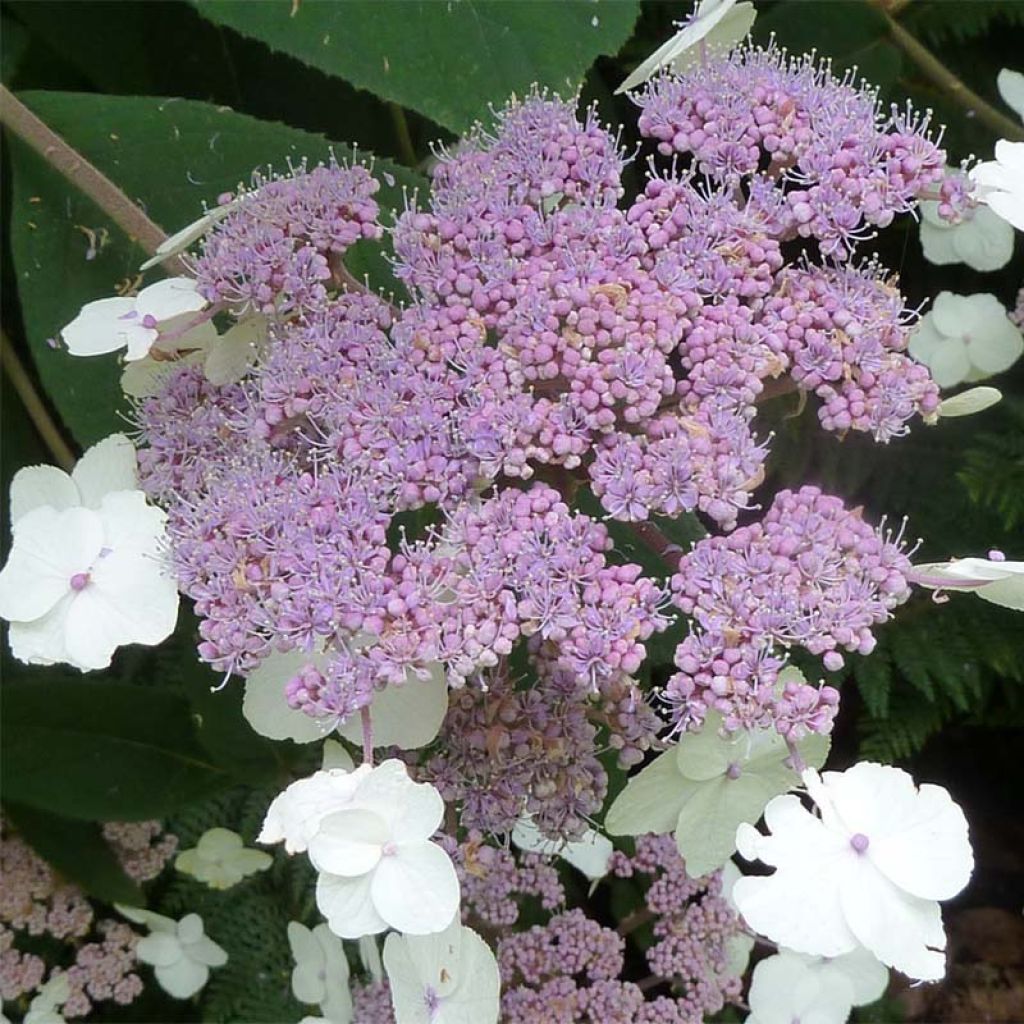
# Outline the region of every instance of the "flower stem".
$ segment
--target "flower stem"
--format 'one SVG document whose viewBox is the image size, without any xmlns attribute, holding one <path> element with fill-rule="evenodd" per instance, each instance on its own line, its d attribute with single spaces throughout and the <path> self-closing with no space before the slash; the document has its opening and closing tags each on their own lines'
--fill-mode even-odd
<svg viewBox="0 0 1024 1024">
<path fill-rule="evenodd" d="M 364 706 L 360 711 L 363 739 L 363 760 L 365 764 L 373 766 L 373 731 L 369 706 Z"/>
<path fill-rule="evenodd" d="M 648 907 L 644 906 L 634 911 L 622 919 L 616 929 L 619 935 L 625 936 L 636 930 L 654 919 L 656 915 Z"/>
<path fill-rule="evenodd" d="M 6 333 L 0 332 L 0 365 L 7 376 L 34 426 L 56 462 L 64 471 L 70 472 L 76 461 L 74 452 L 64 439 L 60 430 L 34 386 L 30 376 L 16 353 Z"/>
<path fill-rule="evenodd" d="M 928 78 L 954 101 L 983 122 L 1001 138 L 1017 141 L 1024 141 L 1024 127 L 992 106 L 949 70 L 942 61 L 893 18 L 889 10 L 883 10 L 892 41 L 909 57 Z"/>
<path fill-rule="evenodd" d="M 388 104 L 402 159 L 410 168 L 416 167 L 418 161 L 404 109 L 398 103 L 390 102 Z"/>
<path fill-rule="evenodd" d="M 116 225 L 149 254 L 153 254 L 166 236 L 165 232 L 155 223 L 107 177 L 33 113 L 5 87 L 0 84 L 0 123 L 39 154 L 42 158 L 106 213 Z M 168 263 L 177 257 L 169 257 Z"/>
</svg>

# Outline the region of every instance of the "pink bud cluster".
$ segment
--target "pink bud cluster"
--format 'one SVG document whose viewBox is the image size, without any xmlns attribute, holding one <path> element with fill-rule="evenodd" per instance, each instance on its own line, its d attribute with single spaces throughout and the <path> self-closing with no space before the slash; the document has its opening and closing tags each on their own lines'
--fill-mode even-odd
<svg viewBox="0 0 1024 1024">
<path fill-rule="evenodd" d="M 177 836 L 164 832 L 161 824 L 156 821 L 136 822 L 108 822 L 103 824 L 102 831 L 127 875 L 137 882 L 149 881 L 158 876 L 179 847 Z"/>
<path fill-rule="evenodd" d="M 383 231 L 377 221 L 379 207 L 373 197 L 380 185 L 365 167 L 340 165 L 333 160 L 309 170 L 304 164 L 292 168 L 287 176 L 266 176 L 255 172 L 250 188 L 240 191 L 233 210 L 218 221 L 202 244 L 202 253 L 191 262 L 199 292 L 213 304 L 230 308 L 237 315 L 252 312 L 268 315 L 288 315 L 318 309 L 325 303 L 336 260 L 360 238 L 378 239 Z"/>
<path fill-rule="evenodd" d="M 677 648 L 675 662 L 680 671 L 669 680 L 665 693 L 682 727 L 701 722 L 708 708 L 722 712 L 728 729 L 774 726 L 780 733 L 795 740 L 808 732 L 828 732 L 839 702 L 836 689 L 791 682 L 780 690 L 776 682 L 787 648 L 798 645 L 823 658 L 826 669 L 835 670 L 843 666 L 842 649 L 869 655 L 876 643 L 871 627 L 884 622 L 909 595 L 909 560 L 898 537 L 893 539 L 863 521 L 859 510 L 847 511 L 840 499 L 822 494 L 816 487 L 804 487 L 799 492 L 780 491 L 764 518 L 727 536 L 705 538 L 682 558 L 671 584 L 676 604 L 693 619 L 693 631 Z"/>
<path fill-rule="evenodd" d="M 782 218 L 786 237 L 816 238 L 824 255 L 843 260 L 872 229 L 886 227 L 897 215 L 913 209 L 918 198 L 939 185 L 945 174 L 945 154 L 929 136 L 929 115 L 915 119 L 907 109 L 882 113 L 876 93 L 854 81 L 853 72 L 840 81 L 832 75 L 830 66 L 810 56 L 790 57 L 783 49 L 744 46 L 719 61 L 698 62 L 680 74 L 666 73 L 652 80 L 638 98 L 640 133 L 656 140 L 660 152 L 667 155 L 692 153 L 697 169 L 717 180 L 731 184 L 756 174 L 767 162 L 769 175 L 784 187 L 786 209 Z"/>
</svg>

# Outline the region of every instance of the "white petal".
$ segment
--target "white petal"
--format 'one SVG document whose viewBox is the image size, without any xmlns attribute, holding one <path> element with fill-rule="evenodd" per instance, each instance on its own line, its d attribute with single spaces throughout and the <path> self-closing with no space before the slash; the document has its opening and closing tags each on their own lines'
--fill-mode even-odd
<svg viewBox="0 0 1024 1024">
<path fill-rule="evenodd" d="M 171 966 L 156 968 L 154 973 L 160 986 L 170 995 L 179 999 L 188 999 L 204 987 L 209 977 L 209 968 L 205 965 L 197 963 L 186 957 Z"/>
<path fill-rule="evenodd" d="M 1009 318 L 1004 308 L 1000 307 L 1002 315 L 986 323 L 984 328 L 979 328 L 969 340 L 967 350 L 972 365 L 986 375 L 998 373 L 1010 367 L 1024 351 L 1024 337 L 1021 332 Z"/>
<path fill-rule="evenodd" d="M 971 368 L 971 362 L 967 346 L 958 338 L 943 339 L 941 346 L 936 349 L 929 359 L 921 359 L 928 367 L 935 382 L 942 388 L 953 387 L 965 380 Z"/>
<path fill-rule="evenodd" d="M 420 679 L 411 669 L 402 685 L 391 684 L 376 693 L 370 706 L 370 714 L 374 747 L 396 746 L 404 750 L 418 749 L 428 744 L 437 736 L 448 709 L 448 688 L 443 664 L 437 662 L 430 664 L 428 678 Z M 340 734 L 352 743 L 362 744 L 362 728 L 360 716 L 353 716 L 339 727 Z"/>
<path fill-rule="evenodd" d="M 199 939 L 189 942 L 185 947 L 186 954 L 192 961 L 211 967 L 219 967 L 227 963 L 228 957 L 226 951 L 206 935 L 200 935 Z"/>
<path fill-rule="evenodd" d="M 1013 610 L 1024 611 L 1024 576 L 1018 575 L 995 581 L 977 589 L 976 593 L 980 598 L 1000 606 Z"/>
<path fill-rule="evenodd" d="M 173 277 L 156 282 L 140 291 L 135 301 L 135 307 L 141 317 L 150 316 L 159 322 L 165 322 L 184 314 L 199 312 L 208 304 L 206 299 L 198 293 L 195 279 L 186 277 Z"/>
<path fill-rule="evenodd" d="M 960 262 L 961 258 L 957 250 L 955 240 L 955 226 L 944 224 L 939 225 L 935 224 L 927 217 L 923 217 L 919 227 L 920 239 L 924 256 L 930 262 L 935 265 L 947 265 Z M 922 208 L 927 205 L 923 203 Z"/>
<path fill-rule="evenodd" d="M 821 963 L 818 969 L 818 973 L 826 987 L 836 982 L 840 976 L 850 985 L 853 1006 L 863 1006 L 874 1002 L 880 998 L 887 987 L 889 979 L 889 971 L 871 952 L 863 948 L 859 948 L 850 953 Z"/>
<path fill-rule="evenodd" d="M 149 258 L 140 266 L 140 270 L 144 271 L 185 250 L 206 233 L 212 225 L 224 217 L 238 206 L 238 199 L 216 207 L 193 222 L 166 238 L 157 248 L 153 257 Z"/>
<path fill-rule="evenodd" d="M 1019 189 L 1015 192 L 994 192 L 983 196 L 983 201 L 1000 217 L 1019 231 L 1024 231 L 1024 190 Z"/>
<path fill-rule="evenodd" d="M 155 966 L 169 966 L 178 962 L 184 956 L 180 941 L 176 935 L 163 932 L 155 932 L 138 940 L 135 951 L 137 959 L 145 963 Z"/>
<path fill-rule="evenodd" d="M 173 919 L 144 908 L 131 907 L 121 904 L 114 904 L 116 910 L 128 920 L 145 926 L 154 932 L 176 935 L 177 929 L 177 922 Z"/>
<path fill-rule="evenodd" d="M 511 833 L 511 841 L 522 850 L 543 855 L 559 855 L 587 877 L 593 880 L 603 878 L 607 873 L 613 847 L 609 840 L 592 829 L 587 829 L 579 840 L 568 841 L 551 839 L 543 835 L 529 816 L 524 814 L 516 823 Z"/>
<path fill-rule="evenodd" d="M 396 853 L 381 860 L 372 875 L 372 897 L 376 909 L 391 927 L 408 934 L 419 935 L 440 931 L 449 925 L 458 911 L 460 887 L 452 861 L 444 850 L 432 843 L 423 841 L 399 845 Z"/>
<path fill-rule="evenodd" d="M 938 330 L 935 325 L 933 313 L 928 313 L 918 324 L 910 336 L 908 343 L 908 349 L 913 358 L 927 365 L 937 352 L 949 344 L 950 340 Z"/>
<path fill-rule="evenodd" d="M 673 747 L 659 756 L 629 780 L 608 811 L 604 823 L 605 830 L 611 835 L 667 834 L 674 831 L 679 814 L 692 789 L 692 785 L 686 785 L 678 769 L 677 749 Z"/>
<path fill-rule="evenodd" d="M 237 832 L 221 827 L 214 827 L 204 832 L 197 843 L 197 849 L 204 858 L 219 858 L 231 855 L 241 850 L 244 845 L 242 838 Z"/>
<path fill-rule="evenodd" d="M 1024 121 L 1024 73 L 1005 68 L 997 74 L 997 88 L 1004 102 L 1013 109 L 1020 118 Z"/>
<path fill-rule="evenodd" d="M 306 743 L 321 739 L 332 732 L 337 721 L 336 716 L 320 720 L 290 706 L 286 700 L 285 685 L 306 665 L 316 660 L 300 651 L 273 652 L 246 678 L 242 712 L 254 731 L 273 740 L 291 740 L 297 743 Z"/>
<path fill-rule="evenodd" d="M 351 772 L 356 768 L 352 757 L 347 750 L 338 740 L 329 739 L 324 742 L 322 750 L 322 762 L 321 766 L 324 770 L 339 768 L 347 772 Z"/>
<path fill-rule="evenodd" d="M 979 272 L 992 272 L 1005 266 L 1012 257 L 1014 245 L 1014 229 L 986 206 L 978 206 L 971 217 L 955 227 L 952 232 L 952 245 L 957 258 Z"/>
<path fill-rule="evenodd" d="M 745 753 L 744 741 L 746 733 L 734 733 L 724 738 L 720 733 L 722 719 L 718 713 L 709 713 L 700 732 L 683 734 L 677 747 L 678 768 L 683 776 L 694 781 L 705 781 L 723 775 L 731 762 L 742 760 Z"/>
<path fill-rule="evenodd" d="M 138 489 L 136 450 L 131 440 L 123 434 L 113 434 L 89 448 L 75 466 L 71 476 L 81 495 L 81 503 L 89 508 L 98 509 L 105 495 L 112 492 Z"/>
<path fill-rule="evenodd" d="M 354 799 L 355 803 L 378 814 L 387 824 L 392 838 L 398 842 L 416 841 L 428 839 L 439 827 L 444 814 L 444 802 L 435 788 L 427 783 L 416 783 L 409 779 L 407 765 L 395 759 L 387 759 L 364 776 Z"/>
<path fill-rule="evenodd" d="M 765 1024 L 790 1024 L 794 1021 L 806 1024 L 845 1024 L 851 1008 L 848 985 L 842 984 L 827 986 L 803 958 L 786 950 L 757 963 L 753 973 L 748 999 L 752 1014 Z"/>
<path fill-rule="evenodd" d="M 17 659 L 27 664 L 50 665 L 58 663 L 68 663 L 83 671 L 88 671 L 89 667 L 74 662 L 67 650 L 65 639 L 67 613 L 76 595 L 70 590 L 49 612 L 37 619 L 27 622 L 12 621 L 9 626 L 9 640 L 12 653 Z"/>
<path fill-rule="evenodd" d="M 368 934 L 375 934 L 386 930 L 388 923 L 376 910 L 370 889 L 375 875 L 367 874 L 352 879 L 323 873 L 318 876 L 316 888 L 317 906 L 326 919 L 331 930 L 341 938 L 355 939 Z"/>
<path fill-rule="evenodd" d="M 10 515 L 12 524 L 35 508 L 47 506 L 59 511 L 82 504 L 79 492 L 70 476 L 55 466 L 41 465 L 21 468 L 12 479 L 10 491 Z"/>
<path fill-rule="evenodd" d="M 906 894 L 886 879 L 867 858 L 860 858 L 846 885 L 842 886 L 842 904 L 845 920 L 859 943 L 871 951 L 879 960 L 916 980 L 939 980 L 945 974 L 945 937 L 938 903 Z"/>
<path fill-rule="evenodd" d="M 318 771 L 308 778 L 295 781 L 272 801 L 257 841 L 261 843 L 274 843 L 284 841 L 286 851 L 291 854 L 305 851 L 311 838 L 316 834 L 321 822 L 328 814 L 351 805 L 352 797 L 362 780 L 371 771 L 368 765 L 350 772 L 338 769 Z"/>
<path fill-rule="evenodd" d="M 944 400 L 940 403 L 938 412 L 941 417 L 949 418 L 976 414 L 998 403 L 1002 398 L 1002 393 L 996 388 L 985 386 L 971 388 Z"/>
<path fill-rule="evenodd" d="M 97 513 L 77 506 L 60 511 L 43 506 L 25 514 L 13 526 L 13 545 L 7 562 L 0 575 L 0 616 L 11 621 L 29 622 L 44 615 L 71 591 L 71 578 L 78 574 L 89 572 L 103 547 L 104 535 L 102 522 Z"/>
<path fill-rule="evenodd" d="M 326 816 L 321 822 L 318 831 L 309 842 L 309 857 L 317 870 L 348 877 L 360 876 L 371 870 L 380 862 L 383 845 L 391 840 L 391 836 L 386 821 L 371 811 L 359 808 L 346 808 Z"/>
<path fill-rule="evenodd" d="M 60 332 L 70 354 L 78 356 L 89 356 L 109 353 L 129 345 L 149 347 L 157 336 L 157 330 L 143 327 L 135 307 L 135 299 L 126 297 L 114 297 L 95 301 L 85 305 L 76 318 Z"/>
<path fill-rule="evenodd" d="M 324 952 L 320 942 L 311 929 L 296 921 L 290 921 L 287 927 L 287 935 L 290 947 L 296 966 L 292 974 L 292 989 L 295 996 L 300 1002 L 318 1004 L 324 996 L 325 986 L 320 974 L 325 962 Z"/>
</svg>

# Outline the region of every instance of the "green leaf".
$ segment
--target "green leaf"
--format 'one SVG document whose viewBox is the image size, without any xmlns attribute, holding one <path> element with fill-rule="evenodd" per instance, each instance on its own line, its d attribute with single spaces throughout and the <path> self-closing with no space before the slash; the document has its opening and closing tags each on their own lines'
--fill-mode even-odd
<svg viewBox="0 0 1024 1024">
<path fill-rule="evenodd" d="M 227 786 L 231 778 L 208 757 L 197 740 L 188 702 L 180 695 L 152 687 L 52 678 L 41 677 L 30 682 L 5 682 L 2 760 L 5 798 L 71 818 L 90 820 L 141 820 L 157 818 Z"/>
<path fill-rule="evenodd" d="M 351 151 L 313 134 L 262 121 L 202 102 L 144 97 L 122 97 L 51 92 L 26 92 L 20 98 L 51 127 L 108 176 L 155 221 L 170 232 L 197 218 L 203 205 L 250 177 L 252 169 L 269 164 L 284 170 L 289 162 L 325 160 L 333 149 L 339 159 L 350 159 Z M 117 355 L 77 359 L 47 344 L 86 302 L 114 294 L 118 287 L 132 284 L 144 255 L 108 218 L 33 152 L 13 139 L 10 149 L 13 170 L 11 249 L 28 339 L 42 382 L 74 436 L 84 447 L 123 427 L 129 408 L 120 392 Z M 415 189 L 424 179 L 384 161 L 374 162 L 382 187 L 377 197 L 385 211 L 403 206 L 402 186 Z M 379 256 L 362 251 L 357 273 L 370 272 L 372 284 L 388 286 Z"/>
<path fill-rule="evenodd" d="M 27 843 L 64 878 L 79 885 L 88 895 L 110 903 L 119 902 L 134 906 L 143 906 L 144 898 L 138 886 L 125 873 L 97 824 L 64 818 L 16 803 L 4 803 L 4 813 Z"/>
<path fill-rule="evenodd" d="M 490 104 L 500 105 L 513 93 L 523 94 L 535 83 L 569 97 L 575 93 L 589 67 L 599 55 L 614 54 L 630 35 L 640 7 L 634 0 L 568 0 L 540 5 L 529 0 L 395 0 L 348 0 L 344 3 L 239 3 L 234 0 L 193 0 L 202 16 L 393 102 L 421 113 L 459 134 L 478 119 L 487 119 Z"/>
</svg>

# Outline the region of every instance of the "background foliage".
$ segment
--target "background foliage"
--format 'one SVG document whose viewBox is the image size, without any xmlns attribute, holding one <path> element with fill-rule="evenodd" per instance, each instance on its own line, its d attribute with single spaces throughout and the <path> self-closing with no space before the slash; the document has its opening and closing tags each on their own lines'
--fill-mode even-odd
<svg viewBox="0 0 1024 1024">
<path fill-rule="evenodd" d="M 605 120 L 626 124 L 623 145 L 637 146 L 628 99 L 611 94 L 627 71 L 669 35 L 688 3 L 492 0 L 314 3 L 309 0 L 129 0 L 81 3 L 58 0 L 9 0 L 1 10 L 3 83 L 171 232 L 258 167 L 360 152 L 375 154 L 384 208 L 401 208 L 404 191 L 425 188 L 434 141 L 445 143 L 532 81 L 597 103 Z M 238 684 L 210 693 L 220 681 L 194 659 L 195 622 L 184 614 L 174 641 L 157 650 L 124 650 L 104 678 L 12 665 L 4 644 L 3 761 L 5 813 L 42 854 L 101 899 L 132 897 L 94 822 L 168 816 L 186 847 L 213 823 L 237 827 L 251 841 L 270 794 L 295 772 L 310 768 L 308 752 L 264 742 L 241 720 Z M 834 751 L 839 762 L 859 755 L 884 760 L 913 759 L 962 799 L 1017 768 L 1009 730 L 1024 721 L 1024 662 L 1018 619 L 970 596 L 939 606 L 921 594 L 881 634 L 879 650 L 837 675 L 845 703 Z M 881 450 L 858 436 L 840 440 L 817 429 L 813 407 L 798 414 L 792 395 L 764 407 L 763 429 L 777 432 L 764 495 L 786 485 L 815 482 L 897 526 L 906 517 L 923 559 L 982 553 L 993 547 L 1024 554 L 1024 365 L 1001 378 L 1005 402 L 976 418 L 921 429 Z M 5 136 L 2 160 L 3 332 L 70 441 L 79 449 L 129 422 L 114 356 L 73 362 L 49 341 L 85 302 L 132 286 L 143 254 L 104 214 L 17 140 Z M 310 912 L 299 867 L 277 862 L 273 871 L 221 896 L 180 877 L 150 898 L 168 914 L 196 908 L 232 957 L 229 969 L 215 974 L 201 1012 L 210 1021 L 298 1019 L 288 988 L 284 921 Z M 878 84 L 885 99 L 935 109 L 953 159 L 990 153 L 996 136 L 950 101 L 895 44 L 884 11 L 866 0 L 760 0 L 756 35 L 798 50 L 813 49 Z M 1024 5 L 1016 0 L 897 3 L 899 22 L 995 107 L 997 69 L 1021 63 Z M 911 305 L 944 290 L 992 292 L 1011 307 L 1022 277 L 1021 244 L 1009 268 L 990 275 L 924 263 L 914 222 L 904 219 L 874 245 L 884 264 L 898 271 Z M 51 459 L 6 376 L 3 382 L 3 489 L 20 466 Z M 361 243 L 351 269 L 396 292 L 382 250 Z M 647 669 L 658 679 L 672 646 L 661 644 Z M 998 898 L 1019 906 L 1021 894 L 997 877 Z M 972 751 L 969 764 L 951 763 L 950 751 Z M 680 542 L 692 540 L 691 524 L 678 525 Z M 171 1019 L 157 1002 L 151 1019 Z"/>
</svg>

